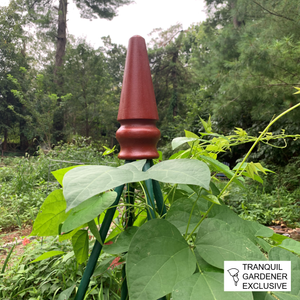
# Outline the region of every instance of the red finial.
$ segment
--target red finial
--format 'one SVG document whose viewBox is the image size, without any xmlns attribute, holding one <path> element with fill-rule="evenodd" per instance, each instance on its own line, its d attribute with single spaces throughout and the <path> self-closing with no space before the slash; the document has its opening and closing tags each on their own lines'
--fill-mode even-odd
<svg viewBox="0 0 300 300">
<path fill-rule="evenodd" d="M 129 41 L 124 74 L 120 103 L 118 116 L 121 126 L 117 132 L 116 137 L 120 144 L 121 150 L 118 157 L 122 159 L 132 160 L 145 158 L 149 159 L 159 157 L 156 147 L 158 141 L 160 137 L 160 132 L 155 125 L 158 116 L 155 98 L 145 40 L 139 36 L 133 36 Z"/>
</svg>

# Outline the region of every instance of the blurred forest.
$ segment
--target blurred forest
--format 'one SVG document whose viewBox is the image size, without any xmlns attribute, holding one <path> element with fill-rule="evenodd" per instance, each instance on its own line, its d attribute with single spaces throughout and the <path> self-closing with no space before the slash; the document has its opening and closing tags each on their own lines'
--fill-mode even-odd
<svg viewBox="0 0 300 300">
<path fill-rule="evenodd" d="M 249 134 L 256 135 L 265 127 L 274 116 L 298 102 L 294 87 L 300 87 L 300 3 L 296 0 L 205 0 L 208 17 L 206 21 L 187 28 L 177 24 L 167 30 L 153 29 L 153 40 L 148 45 L 149 59 L 160 120 L 158 124 L 162 137 L 159 146 L 164 148 L 175 137 L 184 135 L 184 129 L 197 133 L 203 129 L 200 118 L 206 120 L 211 116 L 214 133 L 230 134 L 236 127 L 245 129 Z M 110 37 L 103 37 L 103 47 L 95 49 L 82 39 L 76 39 L 66 33 L 67 19 L 67 0 L 58 0 L 59 6 L 48 0 L 11 0 L 9 7 L 0 7 L 0 139 L 3 151 L 13 151 L 34 152 L 39 145 L 49 149 L 61 141 L 69 141 L 75 136 L 86 136 L 103 145 L 112 147 L 116 144 L 115 133 L 118 128 L 117 115 L 127 48 L 112 42 Z M 283 149 L 285 141 L 277 140 L 272 148 L 261 145 L 252 156 L 254 160 L 264 159 L 278 165 L 284 165 L 299 155 L 299 142 L 292 139 L 287 141 L 288 147 Z M 74 0 L 84 18 L 113 18 L 119 6 L 130 4 L 131 0 L 87 1 Z M 283 128 L 287 134 L 297 134 L 300 130 L 300 112 L 296 110 L 280 120 L 271 131 L 280 132 Z M 244 154 L 249 146 L 243 145 L 219 157 L 232 163 Z"/>
</svg>

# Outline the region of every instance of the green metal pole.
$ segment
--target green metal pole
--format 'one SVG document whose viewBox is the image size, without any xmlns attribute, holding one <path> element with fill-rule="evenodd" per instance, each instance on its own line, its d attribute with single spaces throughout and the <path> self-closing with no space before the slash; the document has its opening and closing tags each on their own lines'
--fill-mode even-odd
<svg viewBox="0 0 300 300">
<path fill-rule="evenodd" d="M 160 215 L 160 216 L 164 216 L 166 213 L 166 206 L 165 206 L 163 197 L 161 189 L 158 181 L 154 180 L 152 180 L 154 194 L 157 206 L 158 211 Z"/>
<path fill-rule="evenodd" d="M 126 198 L 125 198 L 127 203 L 131 205 L 129 207 L 128 209 L 127 218 L 126 222 L 127 221 L 126 227 L 134 226 L 133 225 L 135 216 L 134 213 L 134 206 L 133 208 L 134 202 L 134 188 L 132 184 L 127 184 Z"/>
<path fill-rule="evenodd" d="M 128 294 L 128 290 L 126 276 L 126 272 L 125 265 L 123 265 L 122 270 L 122 279 L 123 279 L 121 287 L 121 300 L 125 300 L 129 299 Z M 126 194 L 125 195 L 126 203 L 133 205 L 134 205 L 134 187 L 131 185 L 133 184 L 127 184 Z M 133 226 L 134 220 L 134 208 L 133 206 L 129 206 L 127 213 L 126 219 L 126 223 L 125 228 L 127 228 Z"/>
<path fill-rule="evenodd" d="M 127 283 L 126 276 L 125 264 L 122 268 L 122 275 L 123 281 L 121 287 L 121 300 L 127 300 L 129 299 Z"/>
<path fill-rule="evenodd" d="M 148 206 L 147 211 L 147 216 L 148 220 L 155 219 L 155 205 L 153 191 L 153 186 L 152 181 L 153 180 L 149 179 L 145 181 L 146 189 L 147 187 L 146 196 Z M 147 171 L 153 164 L 153 163 L 152 159 L 147 159 L 147 160 L 143 168 L 143 171 Z"/>
<path fill-rule="evenodd" d="M 90 280 L 95 268 L 100 254 L 102 249 L 102 245 L 97 241 L 96 241 L 89 259 L 85 270 L 82 278 L 76 295 L 75 300 L 83 300 L 89 284 Z M 111 224 L 115 212 L 124 188 L 124 185 L 115 188 L 115 192 L 117 192 L 117 196 L 115 201 L 112 205 L 112 207 L 108 209 L 105 215 L 103 222 L 99 231 L 101 239 L 104 242 Z"/>
</svg>

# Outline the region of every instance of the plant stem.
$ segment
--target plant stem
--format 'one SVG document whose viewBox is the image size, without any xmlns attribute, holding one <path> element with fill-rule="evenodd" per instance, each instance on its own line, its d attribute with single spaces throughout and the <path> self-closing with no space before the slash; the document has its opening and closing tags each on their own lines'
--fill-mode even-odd
<svg viewBox="0 0 300 300">
<path fill-rule="evenodd" d="M 228 187 L 237 176 L 241 169 L 243 165 L 255 147 L 258 143 L 263 137 L 269 129 L 277 120 L 294 109 L 300 106 L 300 102 L 282 113 L 271 121 L 256 140 L 250 149 L 247 153 L 240 165 L 233 176 L 223 189 L 218 196 L 218 198 L 225 192 Z M 213 203 L 198 223 L 190 234 L 185 240 L 189 240 L 192 235 L 198 227 L 206 217 L 215 204 Z"/>
<path fill-rule="evenodd" d="M 189 218 L 186 231 L 185 236 L 186 237 L 188 233 L 189 226 L 191 221 L 193 211 L 196 205 L 201 193 L 201 189 L 197 196 L 197 198 L 192 208 Z"/>
<path fill-rule="evenodd" d="M 212 204 L 202 217 L 195 227 L 190 234 L 186 239 L 187 240 L 189 240 L 195 231 L 200 225 L 206 217 L 215 204 L 216 203 L 212 203 Z"/>
<path fill-rule="evenodd" d="M 271 121 L 268 125 L 263 131 L 253 144 L 249 151 L 247 153 L 240 165 L 233 176 L 223 189 L 218 196 L 219 197 L 225 192 L 228 187 L 237 176 L 237 175 L 245 162 L 255 147 L 272 125 L 279 119 L 283 116 L 291 111 L 296 108 L 300 106 L 300 103 L 299 103 L 295 105 L 282 113 Z"/>
</svg>

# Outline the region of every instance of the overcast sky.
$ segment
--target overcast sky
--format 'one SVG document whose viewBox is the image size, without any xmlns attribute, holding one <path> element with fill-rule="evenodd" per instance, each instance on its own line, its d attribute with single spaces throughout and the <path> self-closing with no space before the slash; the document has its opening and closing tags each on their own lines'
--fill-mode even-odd
<svg viewBox="0 0 300 300">
<path fill-rule="evenodd" d="M 160 28 L 167 29 L 172 25 L 179 23 L 183 24 L 183 29 L 187 29 L 192 23 L 197 23 L 206 19 L 205 11 L 205 6 L 203 0 L 135 0 L 135 3 L 119 8 L 117 17 L 110 21 L 102 19 L 98 19 L 90 21 L 81 18 L 78 10 L 72 1 L 70 0 L 68 7 L 68 20 L 67 24 L 68 32 L 78 37 L 85 37 L 90 44 L 96 48 L 103 44 L 100 37 L 110 35 L 113 43 L 122 44 L 126 46 L 130 37 L 134 35 L 142 35 L 148 43 L 152 38 L 147 35 L 155 28 Z M 6 5 L 10 0 L 0 0 L 0 5 Z"/>
</svg>

